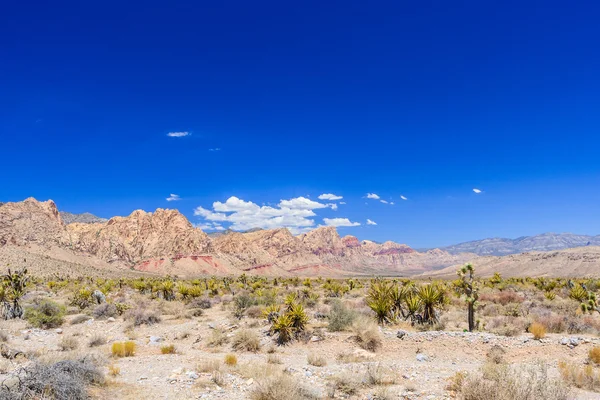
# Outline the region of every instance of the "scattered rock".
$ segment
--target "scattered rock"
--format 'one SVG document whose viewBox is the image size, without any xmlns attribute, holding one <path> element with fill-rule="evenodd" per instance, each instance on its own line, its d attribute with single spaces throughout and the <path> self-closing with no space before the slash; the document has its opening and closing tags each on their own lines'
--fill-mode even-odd
<svg viewBox="0 0 600 400">
<path fill-rule="evenodd" d="M 58 334 L 62 334 L 63 332 L 64 331 L 60 328 L 58 328 L 54 331 Z"/>
<path fill-rule="evenodd" d="M 107 320 L 107 322 L 111 323 L 116 321 L 114 317 L 109 317 Z"/>
<path fill-rule="evenodd" d="M 163 341 L 165 340 L 161 337 L 157 336 L 150 336 L 150 338 L 149 339 L 151 344 L 155 344 Z"/>
<path fill-rule="evenodd" d="M 396 335 L 398 337 L 396 338 L 402 339 L 409 333 L 403 330 L 399 330 Z"/>
<path fill-rule="evenodd" d="M 427 355 L 420 353 L 416 355 L 416 360 L 420 362 L 424 362 L 429 361 L 429 359 Z"/>
</svg>

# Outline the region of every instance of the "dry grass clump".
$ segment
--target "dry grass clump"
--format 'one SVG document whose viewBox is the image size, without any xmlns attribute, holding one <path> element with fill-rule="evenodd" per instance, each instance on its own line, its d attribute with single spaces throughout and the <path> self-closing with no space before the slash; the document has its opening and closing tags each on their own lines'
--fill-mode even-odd
<svg viewBox="0 0 600 400">
<path fill-rule="evenodd" d="M 383 366 L 379 364 L 368 364 L 363 381 L 369 386 L 384 385 L 390 385 L 396 383 L 396 378 L 392 370 Z"/>
<path fill-rule="evenodd" d="M 228 338 L 223 330 L 219 329 L 213 329 L 206 343 L 208 347 L 217 347 L 227 343 L 229 339 Z"/>
<path fill-rule="evenodd" d="M 253 331 L 246 329 L 244 329 L 237 332 L 234 336 L 232 340 L 232 348 L 237 351 L 242 351 L 257 352 L 260 348 L 260 341 L 258 335 Z"/>
<path fill-rule="evenodd" d="M 561 382 L 549 377 L 546 364 L 538 363 L 533 365 L 523 366 L 519 368 L 512 368 L 506 365 L 487 364 L 481 373 L 466 376 L 459 389 L 460 398 L 466 400 L 536 400 L 540 399 L 549 400 L 567 400 L 569 396 L 569 389 Z"/>
<path fill-rule="evenodd" d="M 502 347 L 498 345 L 494 345 L 487 353 L 486 355 L 489 361 L 494 364 L 500 364 L 504 363 L 504 354 L 507 352 Z"/>
<path fill-rule="evenodd" d="M 593 347 L 593 348 L 589 350 L 588 355 L 588 359 L 595 364 L 600 364 L 600 347 L 596 346 Z"/>
<path fill-rule="evenodd" d="M 258 381 L 255 389 L 250 394 L 250 399 L 255 400 L 304 400 L 317 399 L 317 396 L 313 395 L 310 391 L 302 386 L 290 376 L 280 373 L 275 374 Z"/>
<path fill-rule="evenodd" d="M 278 356 L 274 354 L 269 354 L 267 358 L 267 363 L 270 364 L 281 364 L 283 363 L 282 359 Z"/>
<path fill-rule="evenodd" d="M 77 339 L 76 338 L 71 336 L 72 337 L 63 337 L 59 343 L 59 347 L 60 347 L 62 351 L 69 351 L 77 349 L 79 347 L 79 343 Z"/>
<path fill-rule="evenodd" d="M 91 319 L 91 317 L 87 315 L 81 314 L 76 316 L 70 321 L 71 326 L 72 325 L 74 325 L 83 323 Z"/>
<path fill-rule="evenodd" d="M 263 308 L 259 306 L 252 306 L 248 308 L 245 313 L 248 317 L 253 318 L 262 318 L 263 314 Z"/>
<path fill-rule="evenodd" d="M 220 371 L 221 365 L 220 361 L 215 359 L 210 359 L 212 360 L 206 360 L 202 361 L 197 365 L 196 369 L 198 372 L 205 373 L 211 373 L 214 371 Z"/>
<path fill-rule="evenodd" d="M 359 319 L 354 323 L 352 328 L 355 335 L 354 338 L 357 344 L 362 348 L 369 351 L 374 352 L 380 348 L 382 344 L 382 337 L 378 327 L 376 324 L 366 319 Z"/>
<path fill-rule="evenodd" d="M 341 374 L 335 375 L 331 378 L 331 382 L 328 388 L 328 397 L 335 398 L 338 391 L 347 396 L 353 396 L 357 394 L 362 384 L 357 378 L 356 374 L 350 374 L 349 371 Z"/>
<path fill-rule="evenodd" d="M 224 363 L 229 366 L 233 366 L 237 365 L 237 356 L 234 354 L 227 354 L 224 359 Z"/>
<path fill-rule="evenodd" d="M 125 342 L 117 342 L 113 343 L 111 351 L 113 356 L 118 357 L 130 357 L 134 355 L 136 348 L 136 344 L 132 341 L 127 341 Z"/>
<path fill-rule="evenodd" d="M 317 355 L 313 353 L 311 353 L 307 356 L 307 360 L 308 364 L 314 366 L 318 367 L 322 367 L 327 365 L 327 362 L 325 358 L 321 356 Z"/>
<path fill-rule="evenodd" d="M 107 341 L 105 337 L 101 335 L 97 334 L 95 334 L 90 340 L 88 344 L 89 347 L 95 347 L 100 346 L 106 344 Z"/>
<path fill-rule="evenodd" d="M 120 375 L 120 367 L 119 367 L 116 365 L 112 364 L 108 366 L 108 371 L 110 376 L 115 377 L 119 375 Z"/>
<path fill-rule="evenodd" d="M 594 370 L 593 366 L 588 364 L 584 366 L 577 365 L 561 361 L 559 364 L 559 370 L 564 381 L 569 385 L 579 388 L 598 392 L 600 389 L 600 371 Z"/>
<path fill-rule="evenodd" d="M 535 322 L 531 324 L 529 328 L 529 332 L 533 334 L 534 339 L 537 340 L 543 339 L 546 335 L 546 330 L 545 326 L 540 323 L 536 322 Z"/>
<path fill-rule="evenodd" d="M 176 350 L 175 345 L 171 344 L 169 345 L 167 345 L 161 346 L 160 351 L 161 349 L 161 354 L 175 354 L 176 352 Z"/>
<path fill-rule="evenodd" d="M 114 304 L 104 303 L 99 305 L 94 309 L 92 313 L 95 319 L 106 319 L 110 317 L 116 317 L 118 314 L 116 306 Z"/>
</svg>

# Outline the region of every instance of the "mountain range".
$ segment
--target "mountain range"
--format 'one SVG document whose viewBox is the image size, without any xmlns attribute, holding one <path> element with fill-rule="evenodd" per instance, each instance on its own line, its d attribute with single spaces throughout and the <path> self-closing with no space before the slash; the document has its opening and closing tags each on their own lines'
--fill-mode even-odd
<svg viewBox="0 0 600 400">
<path fill-rule="evenodd" d="M 193 225 L 178 210 L 158 209 L 152 213 L 138 210 L 125 217 L 99 218 L 87 213 L 73 214 L 60 211 L 52 200 L 42 202 L 30 198 L 21 202 L 0 203 L 0 265 L 26 266 L 37 275 L 84 276 L 112 276 L 116 274 L 148 274 L 185 276 L 249 274 L 271 276 L 413 276 L 450 278 L 455 276 L 456 266 L 468 262 L 475 263 L 478 276 L 490 276 L 499 271 L 504 276 L 600 276 L 600 242 L 598 236 L 549 233 L 515 239 L 487 239 L 418 252 L 407 245 L 390 242 L 379 243 L 350 236 L 340 237 L 335 227 L 320 227 L 295 237 L 285 228 L 267 230 L 255 229 L 244 232 L 226 231 L 209 235 Z"/>
<path fill-rule="evenodd" d="M 600 236 L 579 235 L 570 233 L 545 233 L 532 236 L 525 236 L 514 239 L 500 238 L 490 238 L 479 240 L 466 242 L 440 248 L 452 254 L 472 253 L 482 256 L 499 256 L 529 252 L 542 252 L 566 249 L 571 248 L 589 246 L 600 246 Z"/>
<path fill-rule="evenodd" d="M 43 264 L 51 264 L 53 273 L 76 273 L 78 264 L 104 271 L 122 270 L 185 276 L 202 275 L 234 275 L 243 273 L 278 276 L 304 275 L 337 276 L 375 275 L 407 276 L 464 262 L 475 256 L 471 254 L 453 255 L 437 249 L 419 253 L 405 245 L 389 241 L 381 244 L 366 240 L 360 241 L 354 236 L 340 237 L 334 227 L 322 227 L 294 237 L 288 229 L 254 230 L 246 232 L 229 232 L 211 237 L 193 225 L 177 210 L 158 209 L 152 213 L 138 210 L 125 217 L 114 217 L 106 221 L 89 217 L 83 218 L 60 212 L 53 200 L 42 202 L 30 198 L 22 202 L 6 203 L 0 206 L 0 262 L 9 262 L 17 267 L 22 263 L 21 259 L 34 259 Z M 61 263 L 67 263 L 66 269 L 61 269 Z M 69 221 L 84 221 L 65 223 L 64 216 Z M 42 274 L 48 271 L 35 271 Z"/>
</svg>

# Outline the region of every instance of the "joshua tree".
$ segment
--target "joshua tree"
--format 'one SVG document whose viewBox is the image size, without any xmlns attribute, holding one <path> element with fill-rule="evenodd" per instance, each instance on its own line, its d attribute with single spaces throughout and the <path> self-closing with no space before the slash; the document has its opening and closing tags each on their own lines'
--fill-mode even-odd
<svg viewBox="0 0 600 400">
<path fill-rule="evenodd" d="M 9 269 L 7 274 L 6 274 L 1 277 L 0 300 L 2 303 L 2 316 L 6 319 L 10 319 L 21 318 L 23 314 L 23 310 L 20 304 L 20 298 L 24 295 L 26 286 L 29 280 L 29 276 L 27 276 L 27 269 L 24 268 L 13 272 Z"/>
<path fill-rule="evenodd" d="M 474 269 L 473 264 L 467 263 L 457 271 L 459 278 L 455 283 L 458 293 L 465 296 L 465 301 L 467 302 L 468 310 L 468 324 L 470 333 L 475 328 L 474 315 L 475 304 L 478 299 L 478 289 L 474 280 Z"/>
</svg>

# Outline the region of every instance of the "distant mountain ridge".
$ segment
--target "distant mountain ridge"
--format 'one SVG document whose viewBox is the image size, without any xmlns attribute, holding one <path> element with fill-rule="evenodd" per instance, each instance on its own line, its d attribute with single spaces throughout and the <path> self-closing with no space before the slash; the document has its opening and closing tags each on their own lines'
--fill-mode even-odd
<svg viewBox="0 0 600 400">
<path fill-rule="evenodd" d="M 76 223 L 100 223 L 108 221 L 108 219 L 98 217 L 90 213 L 86 212 L 78 214 L 71 213 L 63 211 L 59 211 L 60 215 L 62 219 L 65 224 Z"/>
<path fill-rule="evenodd" d="M 500 256 L 530 252 L 539 252 L 561 250 L 578 247 L 591 246 L 600 246 L 600 235 L 593 236 L 589 235 L 580 235 L 569 233 L 546 233 L 532 236 L 525 236 L 514 239 L 502 238 L 489 238 L 480 240 L 465 242 L 450 246 L 439 248 L 451 254 L 472 253 L 482 256 Z"/>
</svg>

